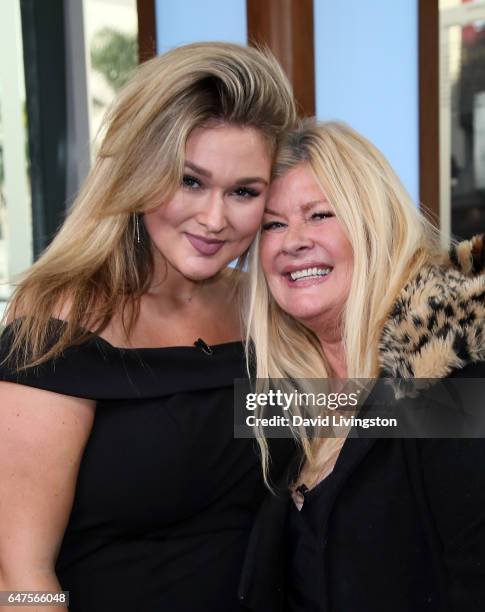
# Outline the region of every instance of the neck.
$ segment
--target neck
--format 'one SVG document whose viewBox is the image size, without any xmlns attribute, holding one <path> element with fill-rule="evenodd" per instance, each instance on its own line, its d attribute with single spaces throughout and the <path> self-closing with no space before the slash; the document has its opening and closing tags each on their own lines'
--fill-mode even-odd
<svg viewBox="0 0 485 612">
<path fill-rule="evenodd" d="M 323 352 L 330 367 L 332 376 L 338 378 L 347 378 L 347 366 L 345 352 L 342 337 L 338 329 L 329 331 L 317 333 Z"/>
<path fill-rule="evenodd" d="M 154 268 L 153 279 L 150 288 L 147 293 L 151 298 L 164 307 L 174 307 L 178 309 L 186 307 L 203 300 L 213 286 L 217 282 L 217 278 L 214 278 L 201 281 L 188 279 L 170 265 L 159 253 L 154 253 Z"/>
</svg>

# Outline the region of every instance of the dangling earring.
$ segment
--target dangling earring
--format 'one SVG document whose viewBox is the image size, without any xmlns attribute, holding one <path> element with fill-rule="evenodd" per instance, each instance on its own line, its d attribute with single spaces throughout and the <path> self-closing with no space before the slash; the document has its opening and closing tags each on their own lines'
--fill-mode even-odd
<svg viewBox="0 0 485 612">
<path fill-rule="evenodd" d="M 137 243 L 140 243 L 140 236 L 139 221 L 139 217 L 137 213 L 133 213 L 134 217 L 135 226 L 136 240 Z"/>
</svg>

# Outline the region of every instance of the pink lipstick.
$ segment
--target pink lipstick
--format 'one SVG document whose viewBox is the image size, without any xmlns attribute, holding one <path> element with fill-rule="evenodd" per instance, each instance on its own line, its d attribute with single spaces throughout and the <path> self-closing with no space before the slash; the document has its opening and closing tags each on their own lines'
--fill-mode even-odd
<svg viewBox="0 0 485 612">
<path fill-rule="evenodd" d="M 205 256 L 209 256 L 213 255 L 219 251 L 223 246 L 225 241 L 218 240 L 214 239 L 208 239 L 201 236 L 196 235 L 185 232 L 186 237 L 197 252 Z"/>
</svg>

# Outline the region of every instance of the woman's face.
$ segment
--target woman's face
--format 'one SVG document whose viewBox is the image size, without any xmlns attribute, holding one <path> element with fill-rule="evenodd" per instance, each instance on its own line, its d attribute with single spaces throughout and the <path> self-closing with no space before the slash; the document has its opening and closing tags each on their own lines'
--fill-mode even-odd
<svg viewBox="0 0 485 612">
<path fill-rule="evenodd" d="M 335 327 L 348 297 L 353 269 L 353 252 L 349 241 L 340 223 L 335 216 L 333 208 L 316 182 L 309 165 L 300 164 L 272 183 L 264 216 L 260 250 L 262 266 L 273 297 L 283 310 L 317 332 L 330 326 Z"/>
<path fill-rule="evenodd" d="M 268 146 L 262 134 L 254 128 L 223 124 L 212 127 L 196 128 L 187 139 L 184 172 L 182 183 L 172 198 L 144 215 L 144 223 L 153 245 L 172 269 L 186 278 L 197 281 L 211 278 L 248 248 L 261 222 L 269 183 L 271 161 Z"/>
</svg>

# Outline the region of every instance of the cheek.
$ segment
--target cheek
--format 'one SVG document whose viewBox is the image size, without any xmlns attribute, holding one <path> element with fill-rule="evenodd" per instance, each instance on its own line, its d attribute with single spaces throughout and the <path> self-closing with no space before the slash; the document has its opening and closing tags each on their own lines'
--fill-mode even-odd
<svg viewBox="0 0 485 612">
<path fill-rule="evenodd" d="M 263 233 L 260 240 L 260 250 L 259 255 L 262 268 L 266 276 L 271 272 L 272 266 L 274 259 L 274 245 L 272 245 L 272 241 L 270 236 L 268 236 Z"/>
<path fill-rule="evenodd" d="M 159 232 L 170 227 L 176 227 L 185 220 L 190 213 L 190 200 L 182 193 L 177 192 L 171 200 L 162 204 L 155 209 L 145 213 L 144 217 L 145 225 L 148 231 Z"/>
<path fill-rule="evenodd" d="M 350 245 L 347 240 L 347 243 L 342 254 L 342 270 L 344 277 L 342 280 L 342 290 L 346 299 L 350 291 L 354 266 L 353 255 L 353 251 Z"/>
<path fill-rule="evenodd" d="M 348 274 L 348 284 L 350 285 L 354 265 L 353 256 L 353 250 L 348 240 L 345 237 L 345 243 L 343 251 L 343 261 L 346 267 Z"/>
<path fill-rule="evenodd" d="M 164 225 L 161 220 L 161 213 L 160 208 L 143 214 L 143 222 L 147 233 L 151 240 L 154 240 L 159 232 L 160 227 Z"/>
<path fill-rule="evenodd" d="M 261 224 L 264 210 L 264 202 L 259 206 L 252 206 L 244 211 L 234 212 L 231 224 L 238 236 L 242 238 L 254 237 Z"/>
<path fill-rule="evenodd" d="M 325 245 L 335 262 L 348 269 L 353 267 L 353 250 L 349 241 L 345 233 L 339 227 L 330 235 L 326 236 Z"/>
</svg>

